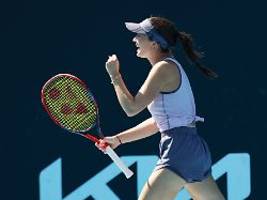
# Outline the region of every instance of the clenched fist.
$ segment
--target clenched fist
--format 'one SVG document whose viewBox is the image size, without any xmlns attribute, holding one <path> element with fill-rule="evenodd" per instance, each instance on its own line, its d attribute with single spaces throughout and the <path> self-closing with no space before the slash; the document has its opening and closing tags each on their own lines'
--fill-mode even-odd
<svg viewBox="0 0 267 200">
<path fill-rule="evenodd" d="M 105 67 L 106 65 L 106 69 L 110 77 L 114 77 L 118 75 L 119 73 L 119 61 L 116 55 L 114 53 L 111 57 L 110 55 L 107 61 Z"/>
</svg>

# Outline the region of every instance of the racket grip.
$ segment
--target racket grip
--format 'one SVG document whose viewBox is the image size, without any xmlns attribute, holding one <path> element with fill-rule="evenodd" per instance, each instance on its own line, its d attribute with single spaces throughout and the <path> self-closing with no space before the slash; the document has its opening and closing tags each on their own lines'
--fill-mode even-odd
<svg viewBox="0 0 267 200">
<path fill-rule="evenodd" d="M 125 164 L 114 151 L 110 146 L 107 146 L 105 150 L 106 150 L 106 152 L 118 167 L 119 167 L 126 177 L 128 179 L 134 174 Z"/>
</svg>

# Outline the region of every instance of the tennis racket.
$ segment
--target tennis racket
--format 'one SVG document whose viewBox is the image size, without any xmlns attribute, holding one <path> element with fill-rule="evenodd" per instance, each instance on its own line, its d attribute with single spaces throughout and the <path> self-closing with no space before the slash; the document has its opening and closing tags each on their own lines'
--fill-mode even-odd
<svg viewBox="0 0 267 200">
<path fill-rule="evenodd" d="M 100 128 L 98 107 L 93 95 L 83 81 L 76 77 L 72 75 L 68 74 L 58 74 L 47 81 L 42 88 L 41 93 L 41 100 L 44 107 L 47 112 L 51 118 L 56 124 L 70 132 L 84 137 L 96 143 L 100 142 L 98 138 L 86 132 L 95 127 L 97 128 L 97 132 L 102 139 L 103 135 Z M 120 168 L 127 178 L 130 178 L 134 173 L 129 169 L 108 144 L 105 144 L 105 151 L 119 168 Z"/>
</svg>

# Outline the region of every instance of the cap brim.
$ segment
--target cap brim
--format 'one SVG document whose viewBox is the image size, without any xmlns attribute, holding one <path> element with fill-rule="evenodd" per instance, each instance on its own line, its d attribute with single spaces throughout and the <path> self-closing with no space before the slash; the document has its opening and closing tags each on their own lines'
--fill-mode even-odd
<svg viewBox="0 0 267 200">
<path fill-rule="evenodd" d="M 146 32 L 144 31 L 139 23 L 127 22 L 125 22 L 125 25 L 128 30 L 135 33 L 140 33 L 145 34 Z"/>
</svg>

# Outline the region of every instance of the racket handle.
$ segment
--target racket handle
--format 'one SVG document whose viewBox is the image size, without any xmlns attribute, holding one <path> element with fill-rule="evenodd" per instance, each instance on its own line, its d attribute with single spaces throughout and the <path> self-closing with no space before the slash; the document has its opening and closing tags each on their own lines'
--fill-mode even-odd
<svg viewBox="0 0 267 200">
<path fill-rule="evenodd" d="M 118 167 L 119 167 L 126 177 L 128 179 L 134 174 L 125 164 L 114 151 L 110 146 L 107 146 L 105 150 L 106 152 Z"/>
</svg>

